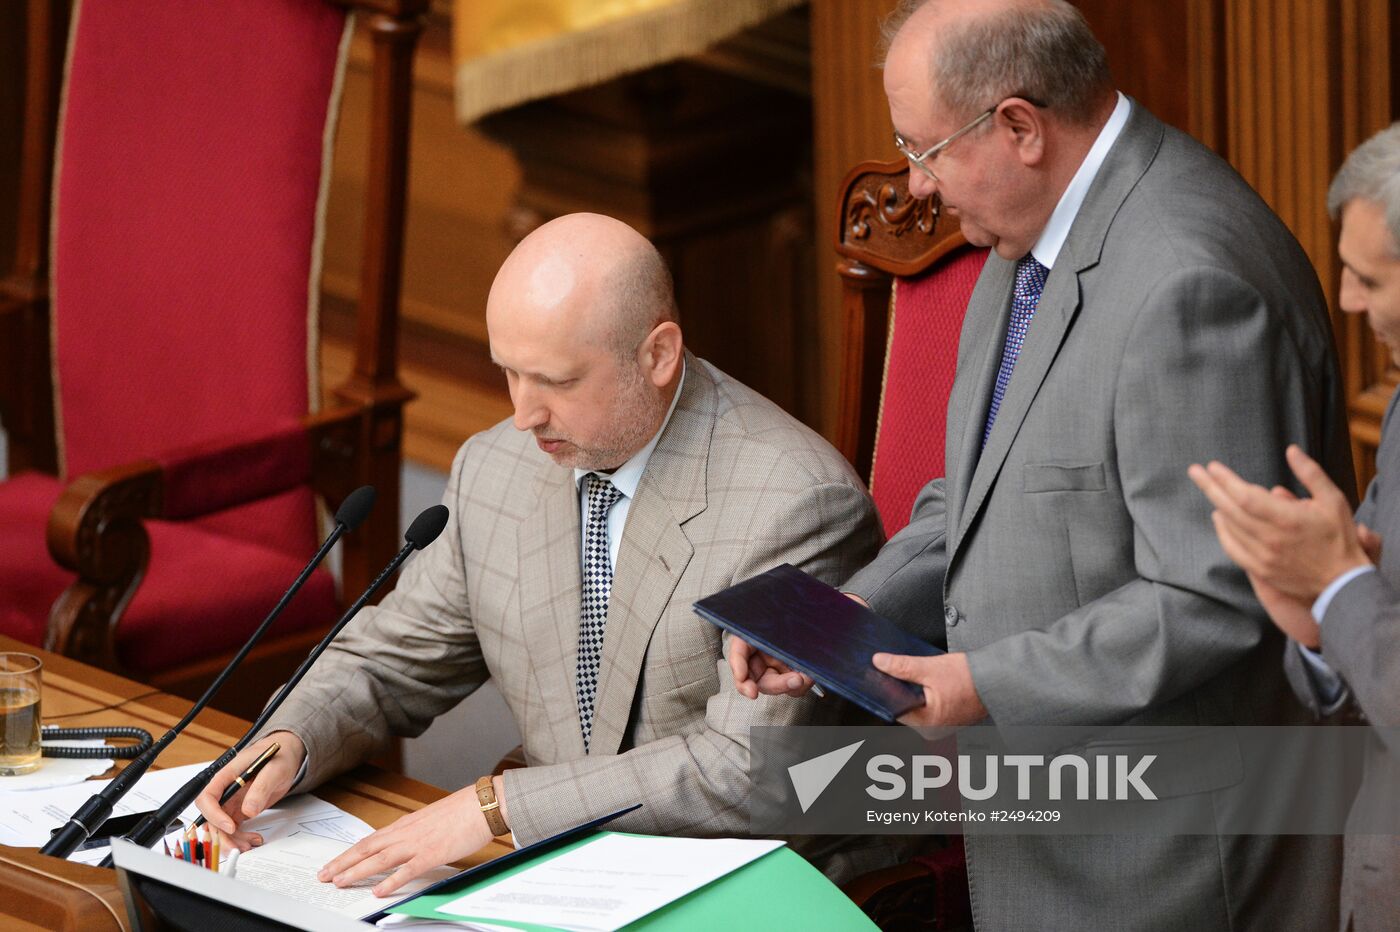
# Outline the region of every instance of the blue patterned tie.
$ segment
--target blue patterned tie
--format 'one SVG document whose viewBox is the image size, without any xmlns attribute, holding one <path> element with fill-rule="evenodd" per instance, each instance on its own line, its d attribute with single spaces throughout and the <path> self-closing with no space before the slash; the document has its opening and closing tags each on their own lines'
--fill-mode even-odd
<svg viewBox="0 0 1400 932">
<path fill-rule="evenodd" d="M 1017 262 L 1011 311 L 1001 360 L 987 416 L 982 443 L 985 447 L 1011 378 L 1012 373 L 1050 271 L 1029 253 Z"/>
<path fill-rule="evenodd" d="M 578 648 L 576 685 L 578 706 L 585 752 L 589 746 L 611 584 L 613 572 L 609 557 L 608 516 L 611 508 L 623 495 L 607 478 L 590 474 L 584 478 L 587 485 L 588 507 L 584 544 L 581 613 Z"/>
</svg>

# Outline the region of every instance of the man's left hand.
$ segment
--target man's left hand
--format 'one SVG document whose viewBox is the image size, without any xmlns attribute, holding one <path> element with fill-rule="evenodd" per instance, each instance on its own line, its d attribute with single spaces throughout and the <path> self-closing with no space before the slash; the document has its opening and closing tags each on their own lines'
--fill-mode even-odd
<svg viewBox="0 0 1400 932">
<path fill-rule="evenodd" d="M 382 872 L 393 872 L 373 888 L 373 893 L 381 898 L 391 895 L 409 881 L 434 868 L 460 859 L 474 853 L 493 839 L 473 786 L 468 786 L 400 819 L 364 838 L 325 865 L 317 875 L 318 880 L 345 887 Z M 505 808 L 501 782 L 497 777 L 496 791 L 504 816 Z"/>
<path fill-rule="evenodd" d="M 876 653 L 872 659 L 873 665 L 882 672 L 902 680 L 920 685 L 924 688 L 925 705 L 901 716 L 899 720 L 906 725 L 919 727 L 942 726 L 958 727 L 978 723 L 987 717 L 987 711 L 976 692 L 966 654 L 959 652 L 927 657 Z"/>
</svg>

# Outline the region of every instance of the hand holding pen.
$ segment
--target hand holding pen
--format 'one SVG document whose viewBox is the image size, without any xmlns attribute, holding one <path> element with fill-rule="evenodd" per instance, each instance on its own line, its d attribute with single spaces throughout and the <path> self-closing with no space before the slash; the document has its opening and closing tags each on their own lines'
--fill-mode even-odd
<svg viewBox="0 0 1400 932">
<path fill-rule="evenodd" d="M 221 850 L 220 833 L 214 826 L 205 827 L 207 820 L 202 812 L 181 835 L 176 843 L 176 850 L 171 850 L 168 840 L 164 842 L 166 854 L 207 869 L 219 871 Z M 280 743 L 274 742 L 262 751 L 249 767 L 224 789 L 219 801 L 221 805 L 227 803 L 240 790 L 252 782 L 280 749 Z"/>
<path fill-rule="evenodd" d="M 253 742 L 217 773 L 194 801 L 202 816 L 200 820 L 220 829 L 228 846 L 245 851 L 262 840 L 255 834 L 239 831 L 239 824 L 278 802 L 290 791 L 307 753 L 302 741 L 292 732 L 275 731 Z M 273 744 L 279 745 L 278 753 L 268 754 Z"/>
<path fill-rule="evenodd" d="M 224 789 L 219 798 L 219 803 L 221 807 L 230 801 L 238 791 L 252 782 L 272 758 L 277 754 L 281 747 L 280 742 L 273 742 L 254 760 L 252 764 Z M 197 829 L 203 826 L 208 821 L 202 811 L 192 824 L 191 829 Z"/>
</svg>

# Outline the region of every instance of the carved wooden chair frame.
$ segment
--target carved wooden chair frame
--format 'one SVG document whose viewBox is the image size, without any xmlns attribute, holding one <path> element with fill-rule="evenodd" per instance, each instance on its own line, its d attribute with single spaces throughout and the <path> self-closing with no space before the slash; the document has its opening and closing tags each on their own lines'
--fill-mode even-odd
<svg viewBox="0 0 1400 932">
<path fill-rule="evenodd" d="M 398 549 L 398 509 L 403 405 L 413 397 L 397 377 L 397 325 L 402 265 L 413 55 L 429 0 L 325 0 L 366 17 L 373 48 L 371 121 L 354 367 L 347 381 L 335 389 L 333 406 L 302 421 L 311 456 L 313 489 L 334 503 L 362 484 L 375 485 L 380 505 L 361 529 L 342 543 L 345 591 L 361 591 Z M 27 64 L 16 256 L 12 270 L 0 280 L 0 408 L 8 436 L 10 470 L 57 471 L 53 403 L 49 372 L 49 247 L 51 179 L 70 10 L 69 0 L 28 0 Z M 141 461 L 76 477 L 67 485 L 47 524 L 47 544 L 53 559 L 79 576 L 52 607 L 44 647 L 109 669 L 120 669 L 114 643 L 117 622 L 143 579 L 150 559 L 149 539 L 141 521 L 163 515 L 163 475 L 158 463 Z"/>
<path fill-rule="evenodd" d="M 835 445 L 867 480 L 871 475 L 891 324 L 891 302 L 894 277 L 915 276 L 967 242 L 955 225 L 939 225 L 940 206 L 936 199 L 917 199 L 908 194 L 908 160 L 859 162 L 841 184 L 835 250 L 839 257 L 836 267 L 842 281 L 843 339 L 844 352 Z"/>
</svg>

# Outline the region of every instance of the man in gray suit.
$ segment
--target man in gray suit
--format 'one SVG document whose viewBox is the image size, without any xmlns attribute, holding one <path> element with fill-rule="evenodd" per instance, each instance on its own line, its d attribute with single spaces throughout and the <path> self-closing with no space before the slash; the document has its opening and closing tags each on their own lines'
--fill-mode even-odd
<svg viewBox="0 0 1400 932">
<path fill-rule="evenodd" d="M 757 708 L 729 690 L 720 631 L 693 614 L 693 601 L 787 561 L 836 583 L 871 558 L 881 541 L 873 506 L 857 476 L 831 446 L 768 401 L 683 349 L 669 273 L 653 246 L 618 220 L 575 214 L 551 222 L 527 237 L 507 259 L 493 285 L 486 313 L 492 356 L 505 372 L 516 416 L 466 441 L 454 461 L 445 498 L 452 516 L 440 540 L 411 563 L 382 605 L 366 610 L 327 651 L 268 726 L 268 733 L 227 766 L 197 801 L 213 825 L 229 831 L 288 792 L 304 767 L 297 789 L 306 790 L 383 749 L 392 735 L 414 735 L 489 678 L 494 678 L 518 726 L 529 766 L 470 786 L 375 833 L 326 866 L 321 879 L 345 885 L 386 869 L 396 871 L 374 889 L 383 896 L 426 869 L 467 856 L 507 829 L 523 845 L 639 802 L 644 808 L 613 823 L 620 831 L 703 836 L 747 834 L 749 730 L 754 725 L 827 724 L 840 711 L 815 701 L 770 700 Z M 873 838 L 796 839 L 794 846 L 837 878 L 893 862 L 888 846 Z M 276 739 L 283 748 L 248 791 L 220 810 L 217 797 L 259 750 Z"/>
<path fill-rule="evenodd" d="M 1284 659 L 1288 677 L 1298 695 L 1318 717 L 1337 711 L 1351 699 L 1372 723 L 1384 727 L 1369 738 L 1363 780 L 1347 833 L 1341 899 L 1341 927 L 1363 932 L 1400 927 L 1400 837 L 1372 833 L 1367 813 L 1395 812 L 1394 797 L 1400 790 L 1400 753 L 1395 726 L 1400 725 L 1400 558 L 1383 550 L 1382 539 L 1400 539 L 1400 497 L 1393 486 L 1400 474 L 1400 431 L 1395 428 L 1396 391 L 1386 412 L 1377 459 L 1377 475 L 1354 517 L 1348 499 L 1314 460 L 1296 446 L 1287 451 L 1288 463 L 1311 496 L 1304 500 L 1248 482 L 1219 462 L 1190 468 L 1191 476 L 1217 509 L 1212 515 L 1222 548 L 1243 568 L 1270 617 L 1292 641 Z M 1399 122 L 1366 141 L 1343 164 L 1329 192 L 1328 209 L 1341 223 L 1339 250 L 1343 265 L 1339 306 L 1346 313 L 1365 313 L 1376 337 L 1400 365 L 1400 126 Z"/>
<path fill-rule="evenodd" d="M 1313 450 L 1340 483 L 1351 473 L 1337 362 L 1323 298 L 1306 255 L 1274 214 L 1224 162 L 1113 89 L 1102 49 L 1075 8 L 1059 0 L 926 3 L 896 25 L 883 76 L 898 144 L 911 162 L 910 193 L 940 197 L 972 243 L 993 248 L 968 305 L 948 409 L 946 474 L 923 489 L 909 524 L 844 588 L 950 652 L 931 658 L 875 656 L 878 669 L 924 686 L 926 706 L 905 719 L 919 725 L 1188 725 L 1278 724 L 1304 717 L 1278 667 L 1284 644 L 1209 531 L 1203 502 L 1183 473 L 1195 457 L 1225 453 L 1271 483 L 1286 481 L 1279 452 L 1291 441 Z M 969 834 L 966 841 L 974 920 L 985 929 L 1317 929 L 1331 926 L 1339 852 L 1335 839 L 1204 836 L 1009 837 Z M 802 689 L 806 680 L 741 647 L 730 654 L 739 688 L 747 694 Z M 1204 765 L 1172 788 L 1178 794 L 1211 793 L 1236 777 Z"/>
</svg>

